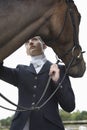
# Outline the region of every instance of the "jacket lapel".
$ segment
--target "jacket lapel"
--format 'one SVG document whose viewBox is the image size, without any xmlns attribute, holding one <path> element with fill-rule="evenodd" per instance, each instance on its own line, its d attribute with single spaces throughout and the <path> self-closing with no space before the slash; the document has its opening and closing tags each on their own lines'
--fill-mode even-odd
<svg viewBox="0 0 87 130">
<path fill-rule="evenodd" d="M 30 64 L 30 66 L 28 68 L 29 71 L 33 73 L 36 73 L 36 71 L 33 65 L 34 64 Z"/>
<path fill-rule="evenodd" d="M 45 72 L 49 70 L 52 63 L 48 61 L 43 65 L 43 66 L 39 73 L 38 74 L 44 73 Z"/>
</svg>

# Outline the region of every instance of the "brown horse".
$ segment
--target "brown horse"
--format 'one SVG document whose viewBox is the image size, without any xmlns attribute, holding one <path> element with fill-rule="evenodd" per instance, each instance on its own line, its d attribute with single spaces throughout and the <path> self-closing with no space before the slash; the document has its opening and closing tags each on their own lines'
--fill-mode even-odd
<svg viewBox="0 0 87 130">
<path fill-rule="evenodd" d="M 71 60 L 72 58 L 73 60 L 72 64 L 70 67 L 68 74 L 73 77 L 82 77 L 86 69 L 84 60 L 81 52 L 81 48 L 79 45 L 78 35 L 79 31 L 80 15 L 73 1 L 71 0 L 66 1 L 66 0 L 17 0 L 13 0 L 15 1 L 9 0 L 5 0 L 7 1 L 0 0 L 0 59 L 1 61 L 11 54 L 27 41 L 30 38 L 36 35 L 40 35 L 46 43 L 48 46 L 52 47 L 55 52 L 62 60 L 65 64 L 67 68 L 67 66 Z"/>
</svg>

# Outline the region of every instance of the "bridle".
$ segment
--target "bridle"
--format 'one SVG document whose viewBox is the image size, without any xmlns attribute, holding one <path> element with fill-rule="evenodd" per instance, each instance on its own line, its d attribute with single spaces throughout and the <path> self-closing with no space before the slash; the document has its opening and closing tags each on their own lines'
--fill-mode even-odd
<svg viewBox="0 0 87 130">
<path fill-rule="evenodd" d="M 71 2 L 74 2 L 71 0 L 66 0 L 66 2 L 68 6 L 68 8 L 65 15 L 65 19 L 64 22 L 63 27 L 59 35 L 58 34 L 58 38 L 59 38 L 63 31 L 65 24 L 68 10 L 69 10 L 72 23 L 73 29 L 73 43 L 74 43 L 73 47 L 68 50 L 67 51 L 64 55 L 61 56 L 61 58 L 62 58 L 67 55 L 71 52 L 72 53 L 72 57 L 68 64 L 65 72 L 63 77 L 58 85 L 51 95 L 40 105 L 39 105 L 41 102 L 46 93 L 49 86 L 49 84 L 51 80 L 51 78 L 49 77 L 45 88 L 40 98 L 35 105 L 29 108 L 28 108 L 21 106 L 17 105 L 7 98 L 2 94 L 0 92 L 0 96 L 8 102 L 13 105 L 17 107 L 18 109 L 16 110 L 5 107 L 1 105 L 0 106 L 1 108 L 12 111 L 23 111 L 21 112 L 26 111 L 39 110 L 47 104 L 52 98 L 58 90 L 60 88 L 61 88 L 63 82 L 66 76 L 67 75 L 70 68 L 74 60 L 75 59 L 79 59 L 84 52 L 82 52 L 82 50 L 79 44 L 78 43 L 78 38 L 76 28 L 74 16 L 73 11 L 70 5 Z M 75 52 L 78 48 L 79 53 L 76 55 L 75 56 Z M 57 64 L 61 61 L 57 60 Z"/>
<path fill-rule="evenodd" d="M 60 54 L 57 55 L 61 58 L 60 59 L 66 58 L 65 57 L 71 53 L 72 56 L 71 61 L 69 61 L 66 65 L 66 68 L 68 66 L 69 62 L 71 62 L 70 68 L 71 67 L 72 67 L 80 63 L 81 61 L 81 57 L 84 52 L 85 54 L 85 51 L 82 51 L 82 49 L 80 45 L 78 43 L 78 33 L 76 27 L 75 19 L 73 10 L 71 4 L 72 3 L 74 3 L 73 0 L 66 0 L 66 1 L 68 8 L 66 9 L 64 23 L 62 28 L 57 38 L 57 41 L 59 39 L 64 29 L 67 17 L 67 13 L 69 12 L 72 24 L 73 32 L 73 46 L 69 49 L 62 55 L 58 55 Z M 78 62 L 73 64 L 72 64 L 74 60 L 78 60 Z M 78 52 L 76 55 L 77 50 Z"/>
</svg>

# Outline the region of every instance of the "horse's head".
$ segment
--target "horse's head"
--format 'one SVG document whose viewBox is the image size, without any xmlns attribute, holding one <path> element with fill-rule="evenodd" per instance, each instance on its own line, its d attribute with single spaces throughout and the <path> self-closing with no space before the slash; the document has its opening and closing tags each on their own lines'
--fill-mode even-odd
<svg viewBox="0 0 87 130">
<path fill-rule="evenodd" d="M 75 57 L 70 67 L 69 71 L 69 75 L 73 76 L 74 77 L 82 77 L 86 69 L 84 60 L 81 51 L 82 51 L 80 46 L 79 48 L 79 44 L 78 35 L 79 31 L 80 15 L 75 5 L 72 0 L 31 0 L 13 0 L 15 1 L 9 0 L 6 1 L 0 0 L 0 61 L 4 60 L 4 59 L 16 50 L 22 45 L 23 45 L 25 41 L 32 37 L 36 35 L 40 35 L 47 44 L 48 46 L 52 47 L 55 52 L 62 60 L 65 64 L 67 68 L 67 66 L 72 58 L 73 57 Z"/>
<path fill-rule="evenodd" d="M 67 2 L 64 3 L 64 1 L 57 4 L 56 4 L 53 15 L 52 16 L 49 22 L 49 23 L 45 24 L 47 25 L 42 27 L 44 28 L 43 30 L 45 31 L 39 30 L 43 32 L 42 33 L 43 38 L 46 42 L 48 46 L 52 47 L 55 52 L 58 56 L 64 62 L 67 68 L 70 65 L 69 69 L 68 74 L 73 77 L 82 77 L 84 73 L 86 68 L 85 64 L 82 53 L 83 54 L 81 46 L 80 46 L 78 37 L 79 33 L 79 28 L 80 20 L 81 16 L 72 0 Z M 47 39 L 46 36 L 43 36 L 43 33 L 47 35 Z M 41 32 L 40 33 L 41 35 Z"/>
<path fill-rule="evenodd" d="M 73 2 L 67 3 L 67 7 L 64 21 L 65 23 L 63 24 L 65 24 L 61 33 L 59 37 L 60 37 L 58 41 L 56 42 L 59 44 L 60 44 L 57 50 L 55 49 L 57 54 L 58 51 L 58 55 L 60 59 L 61 58 L 64 63 L 65 63 L 66 67 L 70 65 L 68 64 L 72 64 L 70 66 L 69 72 L 68 72 L 70 76 L 75 77 L 82 77 L 85 71 L 86 67 L 83 57 L 82 53 L 83 55 L 82 49 L 79 43 L 79 37 L 78 39 L 79 33 L 79 29 L 80 19 L 81 17 L 74 3 Z M 70 63 L 71 62 L 73 63 Z"/>
</svg>

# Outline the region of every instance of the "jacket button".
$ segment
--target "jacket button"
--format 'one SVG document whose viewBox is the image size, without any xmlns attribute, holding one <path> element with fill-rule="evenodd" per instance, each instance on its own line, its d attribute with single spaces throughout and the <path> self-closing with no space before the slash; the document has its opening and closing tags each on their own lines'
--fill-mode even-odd
<svg viewBox="0 0 87 130">
<path fill-rule="evenodd" d="M 63 88 L 62 84 L 60 87 L 61 88 Z"/>
<path fill-rule="evenodd" d="M 37 80 L 37 77 L 34 78 Z"/>
<path fill-rule="evenodd" d="M 35 86 L 34 84 L 34 88 L 37 88 L 36 84 Z"/>
</svg>

